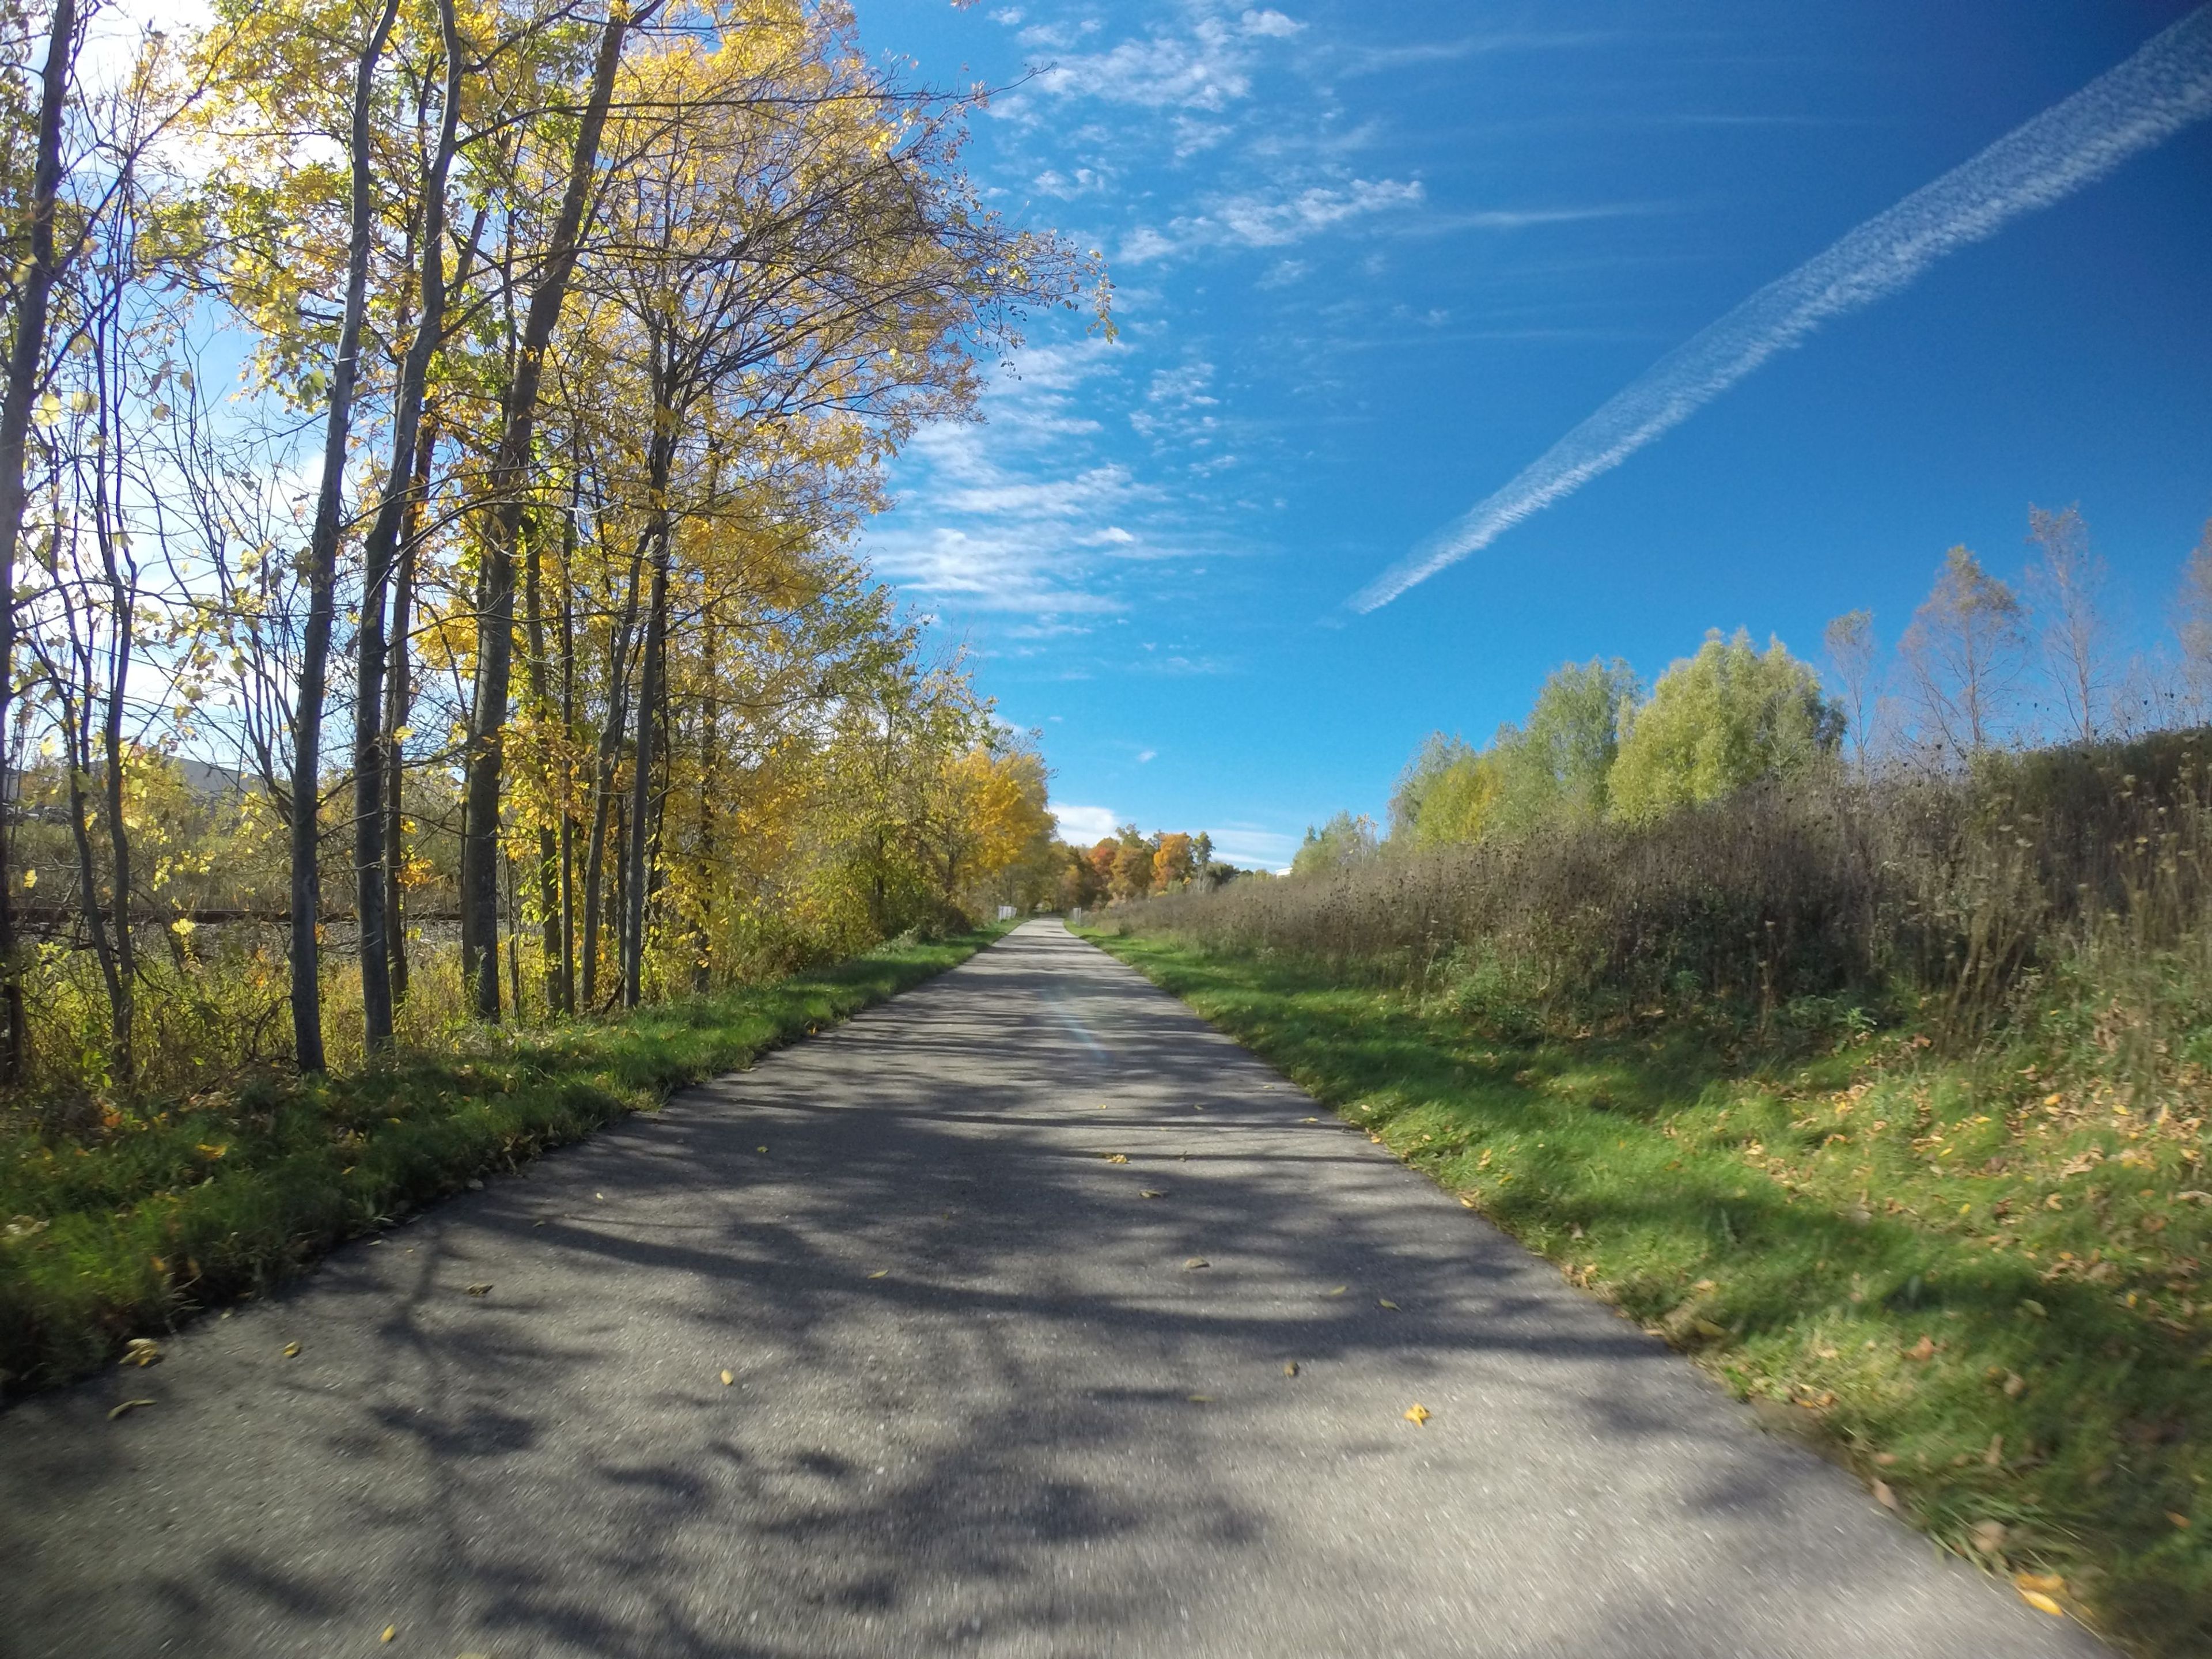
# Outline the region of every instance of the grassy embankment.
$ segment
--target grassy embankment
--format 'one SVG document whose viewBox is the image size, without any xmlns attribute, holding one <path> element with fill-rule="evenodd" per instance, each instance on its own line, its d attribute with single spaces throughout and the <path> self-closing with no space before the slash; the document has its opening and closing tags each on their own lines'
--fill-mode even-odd
<svg viewBox="0 0 2212 1659">
<path fill-rule="evenodd" d="M 81 1376 L 112 1358 L 130 1338 L 164 1332 L 199 1308 L 271 1285 L 337 1245 L 633 1110 L 655 1109 L 673 1090 L 752 1060 L 956 965 L 1006 931 L 994 928 L 942 942 L 891 945 L 820 971 L 641 1011 L 623 1019 L 480 1036 L 468 1052 L 406 1058 L 389 1067 L 304 1080 L 273 1073 L 169 1106 L 110 1107 L 94 1134 L 55 1137 L 25 1125 L 0 1125 L 0 1396 Z"/>
<path fill-rule="evenodd" d="M 1410 987 L 1349 984 L 1345 972 L 1294 953 L 1218 947 L 1138 921 L 1084 930 L 1562 1269 L 1567 1277 L 1690 1352 L 1771 1423 L 1861 1474 L 1880 1500 L 1957 1550 L 2146 1655 L 2212 1651 L 2212 1292 L 2197 1281 L 2212 1236 L 2212 1176 L 2202 1164 L 2204 1055 L 2186 1062 L 2157 1107 L 2117 1066 L 2118 1000 L 2081 985 L 2005 1039 L 1948 1051 L 1909 1018 L 1883 1034 L 1846 1029 L 1817 1036 L 1649 1009 L 1597 1026 L 1542 1031 Z M 2197 1037 L 2166 1050 L 2212 1048 L 2212 1013 L 2197 1006 Z"/>
</svg>

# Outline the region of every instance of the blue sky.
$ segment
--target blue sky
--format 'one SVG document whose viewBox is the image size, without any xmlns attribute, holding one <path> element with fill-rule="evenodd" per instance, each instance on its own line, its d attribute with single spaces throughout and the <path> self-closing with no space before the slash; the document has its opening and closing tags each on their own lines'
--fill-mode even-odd
<svg viewBox="0 0 2212 1659">
<path fill-rule="evenodd" d="M 1042 731 L 1064 830 L 1087 841 L 1109 820 L 1207 831 L 1238 862 L 1284 864 L 1304 826 L 1341 807 L 1381 815 L 1396 772 L 1430 730 L 1486 738 L 1559 661 L 1621 654 L 1650 678 L 1717 627 L 1775 635 L 1810 657 L 1827 617 L 1863 605 L 1893 642 L 1954 543 L 2017 573 L 2028 505 L 2081 505 L 2133 641 L 2154 648 L 2178 568 L 2212 511 L 2212 122 L 2192 125 L 2057 203 L 1937 260 L 1902 290 L 1828 322 L 1618 466 L 1368 615 L 1346 602 L 1679 347 L 1761 289 L 2120 63 L 2191 8 L 2148 0 L 1970 0 L 1806 8 L 1742 4 L 1222 4 L 1197 0 L 949 7 L 944 0 L 860 0 L 863 36 L 934 84 L 1011 87 L 977 124 L 969 165 L 996 207 L 1104 252 L 1117 289 L 1118 343 L 1048 322 L 986 399 L 984 423 L 924 433 L 894 471 L 897 505 L 863 539 L 879 574 L 966 645 L 1007 719 Z"/>
</svg>

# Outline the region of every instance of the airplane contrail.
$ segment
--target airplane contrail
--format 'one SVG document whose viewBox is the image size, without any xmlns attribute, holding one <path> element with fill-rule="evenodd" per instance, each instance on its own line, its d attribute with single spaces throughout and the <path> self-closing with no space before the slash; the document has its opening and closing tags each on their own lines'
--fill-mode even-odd
<svg viewBox="0 0 2212 1659">
<path fill-rule="evenodd" d="M 1902 288 L 1947 253 L 1990 237 L 2017 216 L 2054 204 L 2212 112 L 2212 4 L 2204 4 L 2154 37 L 2128 59 L 1881 214 L 1859 226 L 1820 254 L 1757 293 L 1667 356 L 1504 485 L 1352 597 L 1350 606 L 1363 614 L 1381 607 L 1623 460 L 1681 422 L 1780 350 L 1794 346 L 1828 319 L 1860 308 Z"/>
</svg>

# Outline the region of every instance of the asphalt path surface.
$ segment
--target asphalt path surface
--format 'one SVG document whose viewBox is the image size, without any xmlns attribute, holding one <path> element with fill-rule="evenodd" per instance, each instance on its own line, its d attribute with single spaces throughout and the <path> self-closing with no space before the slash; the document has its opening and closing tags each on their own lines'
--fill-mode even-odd
<svg viewBox="0 0 2212 1659">
<path fill-rule="evenodd" d="M 1901 1527 L 1844 1473 L 1774 1437 L 1692 1370 L 1130 971 L 1050 922 L 1031 922 L 960 969 L 824 1034 L 338 1254 L 296 1290 L 165 1340 L 167 1359 L 25 1403 L 0 1418 L 0 1653 L 25 1656 L 616 1656 L 1287 1655 L 2042 1656 L 2103 1650 Z"/>
</svg>

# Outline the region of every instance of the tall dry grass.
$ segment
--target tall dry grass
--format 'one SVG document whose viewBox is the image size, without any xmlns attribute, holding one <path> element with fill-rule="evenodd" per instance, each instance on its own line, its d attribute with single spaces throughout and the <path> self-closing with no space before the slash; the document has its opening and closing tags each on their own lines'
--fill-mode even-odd
<svg viewBox="0 0 2212 1659">
<path fill-rule="evenodd" d="M 1757 1019 L 1872 1017 L 1906 999 L 1953 1036 L 1976 1038 L 2018 1012 L 2023 997 L 2062 969 L 2212 985 L 2212 729 L 2159 734 L 2130 744 L 1991 757 L 1965 776 L 1829 772 L 1680 812 L 1646 827 L 1589 823 L 1432 851 L 1384 854 L 1327 875 L 1166 895 L 1115 913 L 1127 928 L 1175 934 L 1211 951 L 1304 957 L 1348 980 L 1458 996 L 1494 1014 L 1577 1024 L 1702 1009 Z"/>
</svg>

